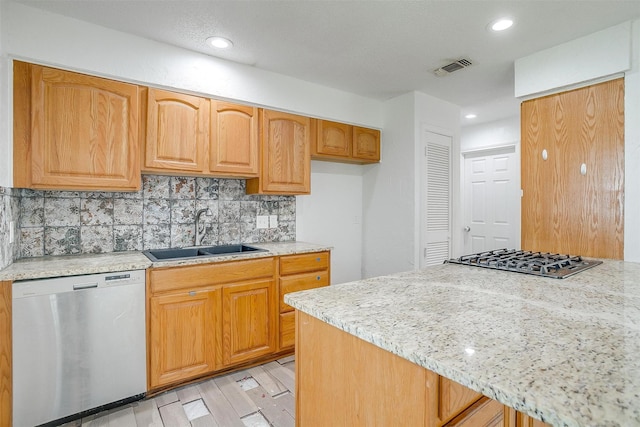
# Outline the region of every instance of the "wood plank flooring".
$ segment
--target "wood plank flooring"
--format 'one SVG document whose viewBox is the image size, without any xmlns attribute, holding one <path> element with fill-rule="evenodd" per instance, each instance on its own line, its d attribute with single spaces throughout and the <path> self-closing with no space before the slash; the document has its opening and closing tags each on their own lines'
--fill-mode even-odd
<svg viewBox="0 0 640 427">
<path fill-rule="evenodd" d="M 293 355 L 269 363 L 186 386 L 157 396 L 100 413 L 63 425 L 63 427 L 250 427 L 295 427 L 294 377 L 295 363 Z"/>
</svg>

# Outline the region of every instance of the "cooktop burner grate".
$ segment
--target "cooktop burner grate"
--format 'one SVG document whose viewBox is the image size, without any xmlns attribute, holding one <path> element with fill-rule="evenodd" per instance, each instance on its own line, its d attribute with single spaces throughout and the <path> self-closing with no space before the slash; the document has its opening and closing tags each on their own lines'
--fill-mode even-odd
<svg viewBox="0 0 640 427">
<path fill-rule="evenodd" d="M 564 278 L 598 265 L 603 261 L 585 259 L 580 256 L 567 255 L 527 251 L 511 249 L 500 249 L 467 255 L 445 261 L 445 263 L 450 263 L 496 269 L 554 278 Z"/>
</svg>

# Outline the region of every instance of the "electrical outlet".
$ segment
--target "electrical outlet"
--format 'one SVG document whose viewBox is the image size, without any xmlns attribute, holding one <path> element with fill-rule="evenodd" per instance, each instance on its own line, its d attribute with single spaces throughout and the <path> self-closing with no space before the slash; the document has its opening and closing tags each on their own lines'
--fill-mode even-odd
<svg viewBox="0 0 640 427">
<path fill-rule="evenodd" d="M 259 229 L 264 229 L 269 228 L 269 216 L 263 215 L 258 215 L 257 217 L 256 224 L 256 228 Z"/>
<path fill-rule="evenodd" d="M 14 221 L 10 221 L 9 224 L 9 243 L 13 243 L 15 239 L 15 223 Z"/>
<path fill-rule="evenodd" d="M 278 226 L 278 219 L 277 215 L 270 215 L 269 218 L 269 228 L 277 228 Z"/>
</svg>

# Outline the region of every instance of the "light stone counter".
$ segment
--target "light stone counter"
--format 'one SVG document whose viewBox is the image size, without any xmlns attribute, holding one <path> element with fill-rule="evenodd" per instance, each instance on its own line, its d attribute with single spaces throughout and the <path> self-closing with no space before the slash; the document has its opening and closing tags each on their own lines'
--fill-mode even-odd
<svg viewBox="0 0 640 427">
<path fill-rule="evenodd" d="M 188 265 L 285 255 L 306 253 L 331 250 L 331 247 L 309 243 L 293 242 L 258 243 L 249 245 L 267 250 L 264 252 L 219 256 L 203 257 L 170 261 L 152 262 L 141 252 L 117 252 L 101 254 L 91 254 L 56 256 L 50 256 L 21 259 L 0 271 L 0 281 L 12 281 L 45 278 L 110 272 L 141 269 L 152 267 L 164 267 Z"/>
<path fill-rule="evenodd" d="M 546 279 L 535 276 L 450 264 L 432 267 L 424 270 L 370 279 L 285 295 L 285 303 L 417 364 L 480 392 L 509 406 L 556 426 L 640 426 L 640 264 L 605 260 L 603 264 L 565 279 Z"/>
</svg>

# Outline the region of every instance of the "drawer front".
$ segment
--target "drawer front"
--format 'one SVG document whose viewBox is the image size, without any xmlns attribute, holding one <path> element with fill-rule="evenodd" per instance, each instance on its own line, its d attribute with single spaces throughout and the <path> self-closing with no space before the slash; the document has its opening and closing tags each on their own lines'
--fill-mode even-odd
<svg viewBox="0 0 640 427">
<path fill-rule="evenodd" d="M 284 302 L 284 296 L 286 293 L 312 289 L 329 285 L 328 277 L 329 277 L 327 270 L 287 277 L 282 277 L 280 280 L 280 311 L 283 312 L 293 310 L 293 308 Z"/>
<path fill-rule="evenodd" d="M 151 269 L 149 275 L 151 292 L 156 293 L 182 289 L 244 281 L 259 278 L 273 277 L 275 273 L 275 257 L 225 262 L 178 267 Z"/>
<path fill-rule="evenodd" d="M 280 275 L 287 275 L 318 270 L 327 269 L 329 266 L 329 252 L 318 252 L 316 253 L 312 253 L 297 255 L 284 256 L 280 257 Z"/>
<path fill-rule="evenodd" d="M 446 425 L 446 427 L 507 427 L 513 425 L 509 416 L 509 412 L 506 407 L 497 401 L 484 397 L 472 405 L 456 418 Z"/>
<path fill-rule="evenodd" d="M 473 403 L 481 398 L 482 394 L 468 388 L 458 383 L 441 376 L 440 379 L 440 391 L 439 414 L 440 420 L 447 421 L 457 415 L 468 407 Z"/>
<path fill-rule="evenodd" d="M 280 315 L 280 348 L 281 350 L 295 346 L 295 311 L 291 311 Z"/>
</svg>

